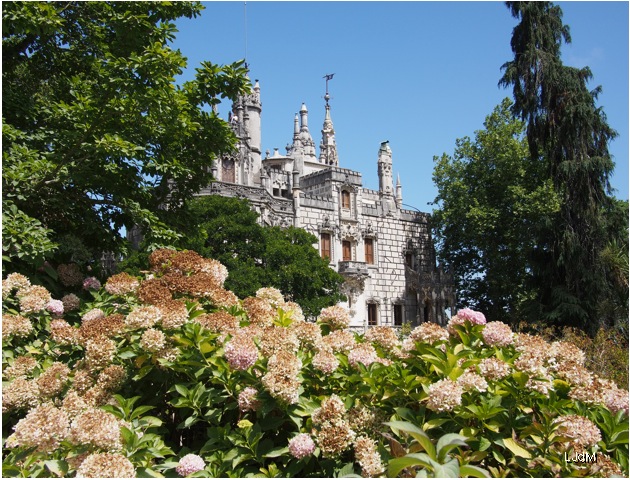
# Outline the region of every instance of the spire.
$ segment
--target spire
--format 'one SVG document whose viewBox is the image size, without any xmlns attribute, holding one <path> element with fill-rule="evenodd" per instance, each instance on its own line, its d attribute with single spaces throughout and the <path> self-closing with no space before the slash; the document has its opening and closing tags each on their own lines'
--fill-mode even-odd
<svg viewBox="0 0 630 480">
<path fill-rule="evenodd" d="M 390 196 L 393 195 L 392 162 L 392 152 L 389 146 L 389 141 L 381 142 L 378 154 L 378 166 L 379 188 L 379 192 L 384 195 Z"/>
<path fill-rule="evenodd" d="M 335 139 L 335 133 L 330 114 L 330 107 L 329 103 L 330 97 L 328 90 L 328 82 L 335 74 L 325 75 L 326 83 L 326 93 L 324 97 L 326 103 L 325 108 L 326 112 L 322 130 L 322 140 L 320 144 L 320 153 L 319 162 L 327 165 L 338 166 L 338 157 Z"/>
<path fill-rule="evenodd" d="M 396 191 L 396 203 L 398 207 L 398 208 L 402 208 L 402 188 L 400 180 L 400 176 L 401 175 L 397 174 Z"/>
</svg>

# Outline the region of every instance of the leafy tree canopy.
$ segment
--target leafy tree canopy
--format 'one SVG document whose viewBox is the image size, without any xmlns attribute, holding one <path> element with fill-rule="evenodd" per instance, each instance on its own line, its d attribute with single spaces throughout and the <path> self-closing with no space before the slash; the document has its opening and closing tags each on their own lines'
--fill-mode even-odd
<svg viewBox="0 0 630 480">
<path fill-rule="evenodd" d="M 207 166 L 215 155 L 233 149 L 234 137 L 228 125 L 209 108 L 225 97 L 232 99 L 251 88 L 243 61 L 222 67 L 205 61 L 197 70 L 195 79 L 178 86 L 174 81 L 187 64 L 180 51 L 168 47 L 176 32 L 174 21 L 180 17 L 195 18 L 204 7 L 195 2 L 8 2 L 2 4 L 3 34 L 2 56 L 3 70 L 3 256 L 11 271 L 30 264 L 37 266 L 56 251 L 58 257 L 80 245 L 94 257 L 104 251 L 122 252 L 126 244 L 120 230 L 137 224 L 154 245 L 173 244 L 178 234 L 168 227 L 164 218 L 211 179 Z M 63 249 L 66 242 L 72 242 L 72 248 Z"/>
<path fill-rule="evenodd" d="M 550 181 L 544 178 L 540 165 L 530 162 L 527 144 L 524 138 L 524 124 L 510 113 L 512 102 L 506 98 L 484 121 L 485 130 L 476 131 L 474 141 L 467 137 L 457 140 L 454 154 L 434 158 L 435 163 L 433 179 L 438 191 L 435 201 L 438 207 L 433 214 L 433 225 L 441 259 L 453 271 L 457 284 L 458 298 L 462 305 L 472 305 L 488 313 L 490 318 L 508 322 L 518 318 L 519 305 L 530 295 L 528 290 L 529 258 L 535 245 L 534 232 L 559 209 L 559 201 Z"/>
<path fill-rule="evenodd" d="M 533 286 L 536 292 L 530 307 L 530 315 L 561 325 L 570 325 L 594 331 L 609 320 L 600 317 L 600 304 L 611 295 L 602 253 L 610 241 L 610 229 L 604 214 L 613 208 L 609 178 L 615 168 L 607 144 L 618 135 L 608 124 L 602 108 L 595 105 L 601 87 L 589 90 L 587 83 L 593 78 L 589 68 L 572 68 L 562 64 L 560 50 L 563 42 L 570 42 L 569 28 L 562 21 L 562 9 L 548 2 L 506 2 L 511 14 L 520 21 L 514 29 L 511 43 L 514 59 L 503 65 L 504 74 L 499 83 L 503 86 L 513 88 L 514 100 L 513 112 L 527 124 L 527 138 L 532 162 L 543 166 L 546 178 L 551 180 L 560 201 L 560 207 L 552 222 L 541 224 L 534 237 L 537 247 L 532 260 Z"/>
<path fill-rule="evenodd" d="M 300 304 L 306 315 L 317 316 L 322 308 L 333 305 L 344 299 L 339 290 L 344 278 L 329 267 L 328 263 L 322 259 L 313 245 L 318 240 L 303 229 L 291 227 L 284 229 L 277 227 L 264 227 L 257 223 L 258 214 L 252 210 L 247 201 L 213 195 L 195 198 L 187 202 L 185 215 L 180 215 L 177 228 L 185 233 L 177 246 L 196 251 L 203 256 L 217 259 L 225 265 L 230 273 L 225 286 L 242 298 L 254 295 L 259 288 L 270 286 L 279 289 L 288 298 Z"/>
</svg>

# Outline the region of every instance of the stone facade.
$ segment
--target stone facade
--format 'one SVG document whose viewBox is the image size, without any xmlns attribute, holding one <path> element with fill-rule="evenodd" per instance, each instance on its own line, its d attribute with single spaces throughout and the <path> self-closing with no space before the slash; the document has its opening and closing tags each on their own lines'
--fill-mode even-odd
<svg viewBox="0 0 630 480">
<path fill-rule="evenodd" d="M 303 228 L 317 237 L 319 242 L 314 246 L 345 279 L 343 290 L 349 300 L 341 305 L 348 308 L 352 317 L 351 327 L 359 330 L 374 325 L 400 326 L 404 323 L 415 325 L 427 321 L 443 324 L 448 320 L 446 310 L 455 305 L 452 278 L 437 267 L 429 226 L 430 214 L 402 209 L 402 188 L 399 178 L 394 187 L 392 172 L 392 152 L 387 141 L 380 144 L 377 159 L 379 191 L 363 188 L 361 173 L 340 167 L 330 109 L 328 91 L 325 97 L 325 116 L 318 158 L 308 125 L 308 111 L 304 103 L 294 119 L 292 144 L 287 145 L 286 156 L 276 151 L 261 158 L 261 110 L 260 86 L 257 80 L 252 94 L 238 99 L 233 106 L 229 121 L 239 140 L 237 153 L 214 161 L 211 168 L 215 181 L 198 195 L 216 194 L 248 199 L 259 214 L 261 224 L 282 227 L 293 226 Z"/>
</svg>

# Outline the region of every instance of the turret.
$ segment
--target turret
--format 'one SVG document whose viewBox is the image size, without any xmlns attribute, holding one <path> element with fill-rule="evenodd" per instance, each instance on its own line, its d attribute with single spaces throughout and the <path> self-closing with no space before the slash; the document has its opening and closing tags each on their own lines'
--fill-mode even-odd
<svg viewBox="0 0 630 480">
<path fill-rule="evenodd" d="M 326 102 L 325 109 L 326 109 L 325 118 L 322 130 L 322 141 L 320 145 L 320 154 L 319 161 L 327 165 L 338 166 L 338 157 L 335 139 L 335 133 L 330 114 L 330 107 L 329 103 L 330 96 L 327 88 L 325 98 Z M 327 80 L 326 86 L 328 84 L 328 76 L 326 76 Z"/>
<path fill-rule="evenodd" d="M 392 166 L 392 153 L 388 141 L 386 141 L 381 143 L 378 155 L 378 166 L 379 188 L 379 193 L 383 195 L 392 196 L 394 192 L 393 189 Z"/>
<path fill-rule="evenodd" d="M 397 208 L 401 209 L 402 207 L 402 188 L 399 174 L 397 175 L 396 190 L 396 202 Z"/>
</svg>

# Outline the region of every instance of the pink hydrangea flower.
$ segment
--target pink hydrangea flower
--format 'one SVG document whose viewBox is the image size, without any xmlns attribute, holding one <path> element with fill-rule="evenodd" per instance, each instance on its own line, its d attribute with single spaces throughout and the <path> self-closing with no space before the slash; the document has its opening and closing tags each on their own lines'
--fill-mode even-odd
<svg viewBox="0 0 630 480">
<path fill-rule="evenodd" d="M 200 456 L 193 454 L 188 454 L 180 459 L 176 468 L 177 473 L 181 476 L 185 477 L 191 474 L 204 469 L 205 467 L 205 462 Z"/>
<path fill-rule="evenodd" d="M 307 433 L 303 433 L 298 435 L 289 441 L 288 445 L 289 451 L 294 458 L 300 459 L 310 455 L 314 452 L 315 448 L 315 444 L 311 437 Z"/>
<path fill-rule="evenodd" d="M 486 319 L 483 313 L 472 310 L 468 308 L 463 308 L 465 309 L 460 309 L 457 313 L 458 317 L 469 320 L 473 324 L 483 325 L 486 324 Z"/>
<path fill-rule="evenodd" d="M 86 290 L 97 290 L 101 288 L 101 284 L 99 280 L 97 278 L 93 277 L 87 277 L 83 282 L 83 288 Z"/>
<path fill-rule="evenodd" d="M 60 300 L 51 299 L 47 304 L 46 306 L 46 310 L 47 310 L 55 316 L 59 316 L 63 315 L 64 311 L 64 305 L 62 301 Z"/>
</svg>

